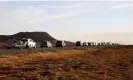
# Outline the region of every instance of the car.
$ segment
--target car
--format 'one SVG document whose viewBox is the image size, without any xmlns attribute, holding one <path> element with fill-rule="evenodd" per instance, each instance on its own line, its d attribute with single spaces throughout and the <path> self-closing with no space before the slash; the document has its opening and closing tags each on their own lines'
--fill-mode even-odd
<svg viewBox="0 0 133 80">
<path fill-rule="evenodd" d="M 20 41 L 21 47 L 30 48 L 36 48 L 36 42 L 30 38 L 24 38 Z"/>
<path fill-rule="evenodd" d="M 15 40 L 14 40 L 11 46 L 11 48 L 20 48 L 20 46 L 21 46 L 19 41 Z"/>
<path fill-rule="evenodd" d="M 88 42 L 88 46 L 91 46 L 91 42 Z"/>
<path fill-rule="evenodd" d="M 83 42 L 83 46 L 88 46 L 88 43 L 87 42 Z"/>
<path fill-rule="evenodd" d="M 3 45 L 3 48 L 8 49 L 12 49 L 12 46 L 7 44 L 8 45 Z"/>
<path fill-rule="evenodd" d="M 51 46 L 52 48 L 52 43 L 49 41 L 43 40 L 41 43 L 41 48 L 46 47 L 50 48 Z"/>
<path fill-rule="evenodd" d="M 57 41 L 56 43 L 56 47 L 65 47 L 66 45 L 65 41 Z"/>
<path fill-rule="evenodd" d="M 77 41 L 76 44 L 76 46 L 83 46 L 83 43 L 81 41 Z"/>
<path fill-rule="evenodd" d="M 101 46 L 101 43 L 97 43 L 97 46 Z"/>
<path fill-rule="evenodd" d="M 91 46 L 94 46 L 95 45 L 94 42 L 91 42 Z"/>
</svg>

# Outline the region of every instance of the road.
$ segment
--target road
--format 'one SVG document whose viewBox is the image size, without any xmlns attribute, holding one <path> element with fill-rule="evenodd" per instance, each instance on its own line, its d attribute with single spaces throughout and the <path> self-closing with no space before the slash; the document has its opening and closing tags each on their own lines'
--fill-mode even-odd
<svg viewBox="0 0 133 80">
<path fill-rule="evenodd" d="M 43 48 L 29 49 L 0 49 L 0 55 L 6 55 L 15 54 L 24 53 L 28 53 L 35 52 L 33 53 L 38 52 L 54 52 L 58 50 L 69 50 L 76 49 L 77 50 L 89 48 L 95 48 L 100 49 L 98 48 L 112 47 L 121 47 L 119 46 L 90 46 L 86 47 L 57 47 L 47 48 Z M 132 47 L 132 46 L 131 45 L 131 47 Z"/>
<path fill-rule="evenodd" d="M 95 46 L 91 47 L 57 47 L 47 48 L 43 48 L 29 49 L 0 49 L 0 55 L 4 55 L 13 54 L 24 53 L 37 52 L 54 52 L 58 50 L 67 50 L 78 49 L 76 50 L 80 49 L 91 48 L 100 48 L 98 47 Z"/>
</svg>

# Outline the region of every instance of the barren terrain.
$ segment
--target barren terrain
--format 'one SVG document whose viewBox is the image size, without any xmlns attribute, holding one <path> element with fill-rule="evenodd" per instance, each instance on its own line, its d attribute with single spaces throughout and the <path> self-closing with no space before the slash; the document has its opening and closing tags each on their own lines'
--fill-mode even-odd
<svg viewBox="0 0 133 80">
<path fill-rule="evenodd" d="M 56 50 L 49 52 L 45 52 L 27 53 L 23 54 L 19 53 L 20 54 L 5 55 L 1 55 L 0 58 L 0 80 L 133 80 L 133 50 L 130 48 L 126 48 L 122 47 L 124 48 L 109 48 L 95 49 L 91 48 L 64 50 Z"/>
</svg>

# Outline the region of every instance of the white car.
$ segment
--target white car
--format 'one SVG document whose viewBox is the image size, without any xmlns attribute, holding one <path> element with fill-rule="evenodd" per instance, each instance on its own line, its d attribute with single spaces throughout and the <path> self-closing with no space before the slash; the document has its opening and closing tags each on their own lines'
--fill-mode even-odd
<svg viewBox="0 0 133 80">
<path fill-rule="evenodd" d="M 91 42 L 91 46 L 94 46 L 96 44 L 93 42 Z"/>
<path fill-rule="evenodd" d="M 20 42 L 22 47 L 29 48 L 36 48 L 36 42 L 34 41 L 30 38 L 23 38 Z"/>
</svg>

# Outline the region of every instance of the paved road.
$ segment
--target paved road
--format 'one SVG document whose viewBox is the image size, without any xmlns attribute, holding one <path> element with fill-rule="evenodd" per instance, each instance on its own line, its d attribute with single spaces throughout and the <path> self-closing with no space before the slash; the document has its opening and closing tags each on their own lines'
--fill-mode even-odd
<svg viewBox="0 0 133 80">
<path fill-rule="evenodd" d="M 92 48 L 100 48 L 98 47 L 94 46 L 96 47 L 92 46 L 94 47 L 57 47 L 47 48 L 43 48 L 29 49 L 0 49 L 0 55 L 4 55 L 13 54 L 24 53 L 37 52 L 54 52 L 58 50 L 65 50 L 78 49 Z"/>
<path fill-rule="evenodd" d="M 54 52 L 58 50 L 68 50 L 77 49 L 77 50 L 89 48 L 104 48 L 108 46 L 90 46 L 88 47 L 59 47 L 45 48 L 41 49 L 43 48 L 37 48 L 33 50 L 29 49 L 20 49 L 22 50 L 16 49 L 0 49 L 0 55 L 8 55 L 13 54 L 24 53 L 37 52 Z M 132 44 L 131 46 L 126 46 L 124 47 L 129 47 L 133 48 Z M 120 49 L 120 46 L 109 46 L 112 47 L 119 47 Z M 121 47 L 122 47 L 122 46 L 121 45 Z"/>
</svg>

